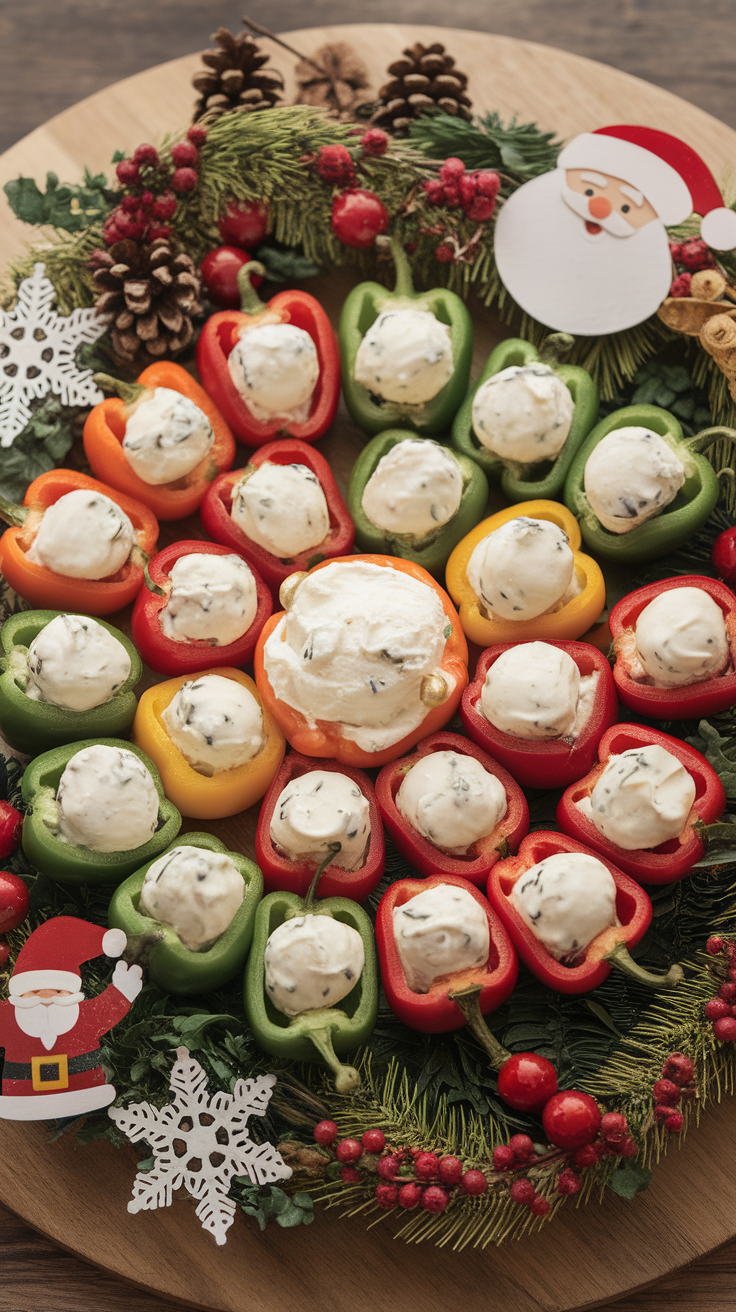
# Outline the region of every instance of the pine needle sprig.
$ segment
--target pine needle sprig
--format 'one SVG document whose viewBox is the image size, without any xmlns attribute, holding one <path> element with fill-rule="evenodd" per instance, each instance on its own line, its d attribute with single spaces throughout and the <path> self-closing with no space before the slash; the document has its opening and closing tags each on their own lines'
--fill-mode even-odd
<svg viewBox="0 0 736 1312">
<path fill-rule="evenodd" d="M 445 113 L 426 115 L 410 124 L 409 137 L 410 143 L 433 158 L 444 159 L 451 156 L 461 158 L 468 170 L 489 169 L 506 171 L 519 184 L 554 168 L 563 143 L 556 138 L 555 132 L 543 132 L 536 123 L 518 123 L 515 116 L 506 126 L 498 113 L 492 112 L 470 122 Z"/>
</svg>

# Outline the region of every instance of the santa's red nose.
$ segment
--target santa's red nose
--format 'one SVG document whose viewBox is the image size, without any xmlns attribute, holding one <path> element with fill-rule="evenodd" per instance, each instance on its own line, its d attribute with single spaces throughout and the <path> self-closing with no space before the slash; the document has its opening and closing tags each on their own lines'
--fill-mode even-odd
<svg viewBox="0 0 736 1312">
<path fill-rule="evenodd" d="M 602 196 L 595 196 L 589 200 L 588 205 L 590 214 L 596 219 L 604 219 L 611 213 L 612 206 L 609 200 Z"/>
</svg>

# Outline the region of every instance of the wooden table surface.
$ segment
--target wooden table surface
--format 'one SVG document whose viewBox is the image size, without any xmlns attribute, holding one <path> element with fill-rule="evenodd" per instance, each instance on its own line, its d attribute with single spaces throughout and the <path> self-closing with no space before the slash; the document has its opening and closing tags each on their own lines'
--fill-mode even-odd
<svg viewBox="0 0 736 1312">
<path fill-rule="evenodd" d="M 688 0 L 612 0 L 605 7 L 586 0 L 494 0 L 456 0 L 451 7 L 439 0 L 404 0 L 398 11 L 394 0 L 372 0 L 368 7 L 355 0 L 313 0 L 308 9 L 293 0 L 251 0 L 249 16 L 277 30 L 358 20 L 444 23 L 535 40 L 611 64 L 670 89 L 736 128 L 736 31 L 731 0 L 711 0 L 697 7 Z M 203 48 L 217 25 L 238 28 L 242 6 L 227 0 L 130 0 L 123 6 L 112 0 L 0 0 L 0 48 L 3 54 L 0 84 L 0 151 L 68 105 L 121 78 L 171 58 Z M 0 1312 L 173 1312 L 175 1305 L 147 1295 L 88 1266 L 58 1249 L 0 1206 Z M 614 1305 L 618 1312 L 670 1312 L 674 1307 L 696 1312 L 726 1312 L 736 1308 L 736 1245 L 735 1241 L 648 1290 Z M 612 1238 L 611 1262 L 626 1262 Z"/>
</svg>

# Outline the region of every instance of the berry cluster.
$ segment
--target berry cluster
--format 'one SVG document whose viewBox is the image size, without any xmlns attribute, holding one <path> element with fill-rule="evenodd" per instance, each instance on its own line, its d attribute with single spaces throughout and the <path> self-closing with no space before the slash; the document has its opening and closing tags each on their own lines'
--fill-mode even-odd
<svg viewBox="0 0 736 1312">
<path fill-rule="evenodd" d="M 462 209 L 466 217 L 477 222 L 485 222 L 493 215 L 501 180 L 496 172 L 485 170 L 468 173 L 462 160 L 450 156 L 442 165 L 437 179 L 431 179 L 423 184 L 430 205 Z"/>
<path fill-rule="evenodd" d="M 691 282 L 693 273 L 717 267 L 715 257 L 701 237 L 680 242 L 670 241 L 669 245 L 671 256 L 677 271 L 669 293 L 671 297 L 689 297 L 691 293 Z"/>
<path fill-rule="evenodd" d="M 705 1004 L 705 1017 L 712 1021 L 714 1035 L 721 1042 L 736 1042 L 736 943 L 725 941 L 721 936 L 710 936 L 706 945 L 708 953 L 715 957 L 721 957 L 725 951 L 728 964 L 726 979 L 720 986 L 716 995 Z"/>
<path fill-rule="evenodd" d="M 104 240 L 108 247 L 121 240 L 152 242 L 157 239 L 168 239 L 171 232 L 170 222 L 178 206 L 177 194 L 194 190 L 198 182 L 199 148 L 206 138 L 206 129 L 197 125 L 189 128 L 186 140 L 175 144 L 171 152 L 173 171 L 167 162 L 162 161 L 156 148 L 149 144 L 139 145 L 131 157 L 121 160 L 116 167 L 117 177 L 126 193 L 104 224 Z"/>
<path fill-rule="evenodd" d="M 313 156 L 305 157 L 304 162 L 312 163 L 320 179 L 329 186 L 343 188 L 333 197 L 331 220 L 333 232 L 343 244 L 356 248 L 372 247 L 376 237 L 387 230 L 390 216 L 384 204 L 374 192 L 356 187 L 356 171 L 362 159 L 382 156 L 388 148 L 389 136 L 380 129 L 374 128 L 360 133 L 359 148 L 350 149 L 343 144 L 325 145 Z"/>
<path fill-rule="evenodd" d="M 555 1150 L 538 1154 L 530 1137 L 522 1134 L 512 1136 L 508 1144 L 496 1146 L 493 1153 L 493 1164 L 495 1169 L 506 1176 L 517 1175 L 509 1187 L 509 1195 L 512 1201 L 529 1208 L 535 1215 L 544 1216 L 550 1211 L 550 1202 L 539 1193 L 525 1172 L 559 1162 L 561 1166 L 555 1181 L 557 1193 L 564 1196 L 576 1194 L 582 1186 L 580 1171 L 591 1168 L 604 1156 L 635 1157 L 639 1149 L 630 1134 L 626 1118 L 620 1113 L 610 1112 L 598 1117 L 599 1131 L 593 1130 L 590 1141 L 566 1153 Z M 588 1095 L 573 1094 L 578 1099 Z"/>
<path fill-rule="evenodd" d="M 678 1052 L 670 1055 L 663 1064 L 662 1076 L 653 1086 L 655 1120 L 663 1125 L 670 1133 L 680 1133 L 683 1127 L 683 1115 L 677 1108 L 681 1101 L 693 1100 L 697 1095 L 695 1084 L 695 1069 L 692 1060 L 684 1054 Z"/>
<path fill-rule="evenodd" d="M 360 134 L 359 153 L 341 144 L 328 145 L 322 146 L 314 158 L 314 167 L 321 180 L 329 185 L 344 186 L 351 186 L 355 184 L 356 176 L 356 167 L 359 167 L 361 158 L 379 157 L 386 153 L 389 143 L 389 135 L 380 129 L 374 128 Z"/>
</svg>

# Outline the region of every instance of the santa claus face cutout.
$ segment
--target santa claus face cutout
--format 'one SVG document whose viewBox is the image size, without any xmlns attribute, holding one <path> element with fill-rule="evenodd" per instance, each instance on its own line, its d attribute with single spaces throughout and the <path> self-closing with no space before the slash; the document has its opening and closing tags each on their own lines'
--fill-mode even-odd
<svg viewBox="0 0 736 1312">
<path fill-rule="evenodd" d="M 736 248 L 736 213 L 724 207 L 716 182 L 698 154 L 679 139 L 653 129 L 617 125 L 577 136 L 562 149 L 555 169 L 521 186 L 501 207 L 495 230 L 495 256 L 501 280 L 521 308 L 547 327 L 575 335 L 598 336 L 629 328 L 652 316 L 668 294 L 673 274 L 666 226 L 680 223 L 694 212 L 702 216 L 701 236 L 716 251 Z"/>
</svg>

